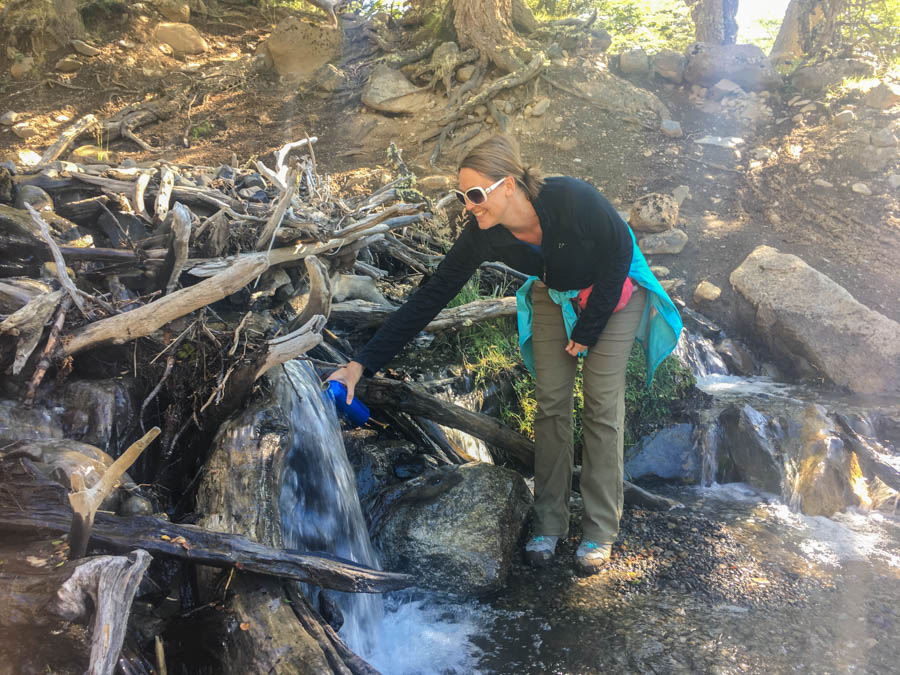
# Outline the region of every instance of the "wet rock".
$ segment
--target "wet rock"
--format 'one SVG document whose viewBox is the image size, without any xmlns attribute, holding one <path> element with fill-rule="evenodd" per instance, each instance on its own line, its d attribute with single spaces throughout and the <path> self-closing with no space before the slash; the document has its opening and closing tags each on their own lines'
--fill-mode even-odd
<svg viewBox="0 0 900 675">
<path fill-rule="evenodd" d="M 619 63 L 621 72 L 626 75 L 645 75 L 649 73 L 650 67 L 650 63 L 647 53 L 642 49 L 631 49 L 620 54 Z"/>
<path fill-rule="evenodd" d="M 781 85 L 781 78 L 770 61 L 758 46 L 752 45 L 720 45 L 698 42 L 690 46 L 686 53 L 687 62 L 685 74 L 685 79 L 690 83 L 710 87 L 725 78 L 737 84 L 747 91 L 758 91 L 776 88 Z"/>
<path fill-rule="evenodd" d="M 875 72 L 875 64 L 861 59 L 846 58 L 829 60 L 814 65 L 801 67 L 795 71 L 791 77 L 791 83 L 794 88 L 801 91 L 817 92 L 824 91 L 828 86 L 840 84 L 845 78 L 865 78 L 872 77 Z"/>
<path fill-rule="evenodd" d="M 25 57 L 20 60 L 18 60 L 10 66 L 10 76 L 15 79 L 20 79 L 30 72 L 34 68 L 35 61 L 33 57 Z"/>
<path fill-rule="evenodd" d="M 680 123 L 672 120 L 663 120 L 660 126 L 661 133 L 666 136 L 672 138 L 679 138 L 683 136 L 683 132 Z"/>
<path fill-rule="evenodd" d="M 431 100 L 429 95 L 421 91 L 409 82 L 401 72 L 394 70 L 382 63 L 374 68 L 362 93 L 362 102 L 367 106 L 380 112 L 413 114 L 422 110 Z"/>
<path fill-rule="evenodd" d="M 12 130 L 15 135 L 22 139 L 27 139 L 32 137 L 38 133 L 28 122 L 20 122 L 12 125 Z"/>
<path fill-rule="evenodd" d="M 70 42 L 70 45 L 80 54 L 85 56 L 92 57 L 96 56 L 101 53 L 100 49 L 81 40 L 75 39 Z"/>
<path fill-rule="evenodd" d="M 473 463 L 457 467 L 450 466 L 412 480 L 397 488 L 399 493 L 372 526 L 385 568 L 414 574 L 424 586 L 438 588 L 468 596 L 484 595 L 502 588 L 518 547 L 532 499 L 523 479 L 513 471 L 487 464 Z"/>
<path fill-rule="evenodd" d="M 59 72 L 66 73 L 70 73 L 78 71 L 83 67 L 83 63 L 74 57 L 64 57 L 56 62 L 54 68 Z"/>
<path fill-rule="evenodd" d="M 0 400 L 0 448 L 7 446 L 19 440 L 60 439 L 64 436 L 62 426 L 56 414 L 40 406 L 36 406 L 31 409 L 27 409 L 17 400 Z"/>
<path fill-rule="evenodd" d="M 683 81 L 686 64 L 686 60 L 684 55 L 673 50 L 666 49 L 659 52 L 653 58 L 653 71 L 664 79 L 674 83 L 679 84 Z"/>
<path fill-rule="evenodd" d="M 148 498 L 137 495 L 131 495 L 123 499 L 118 511 L 118 515 L 128 517 L 142 515 L 153 515 L 154 511 L 153 504 Z"/>
<path fill-rule="evenodd" d="M 726 338 L 717 343 L 715 347 L 716 352 L 723 358 L 730 371 L 746 377 L 753 375 L 754 371 L 754 360 L 748 349 L 731 338 Z"/>
<path fill-rule="evenodd" d="M 299 81 L 309 80 L 325 64 L 340 59 L 342 32 L 333 26 L 306 21 L 292 16 L 280 21 L 270 37 L 261 45 L 261 49 L 278 74 L 290 80 Z"/>
<path fill-rule="evenodd" d="M 208 50 L 208 44 L 195 27 L 188 23 L 174 22 L 165 22 L 157 25 L 154 32 L 153 41 L 170 45 L 177 54 L 199 54 Z"/>
<path fill-rule="evenodd" d="M 851 186 L 851 190 L 855 193 L 860 194 L 866 196 L 871 196 L 872 192 L 870 188 L 865 184 L 860 182 L 861 183 L 855 183 Z"/>
<path fill-rule="evenodd" d="M 32 185 L 20 185 L 14 203 L 15 208 L 24 210 L 26 204 L 31 205 L 36 211 L 52 211 L 54 208 L 53 200 L 47 192 L 40 188 Z"/>
<path fill-rule="evenodd" d="M 861 393 L 900 393 L 900 324 L 859 303 L 842 287 L 795 256 L 780 253 L 775 248 L 760 246 L 729 276 L 733 287 L 749 304 L 748 320 L 756 337 L 787 364 L 802 359 L 834 382 Z"/>
<path fill-rule="evenodd" d="M 687 234 L 682 230 L 674 228 L 662 233 L 649 235 L 640 239 L 638 243 L 641 250 L 645 255 L 670 254 L 680 254 L 687 244 L 689 239 Z"/>
<path fill-rule="evenodd" d="M 722 292 L 720 288 L 703 279 L 697 287 L 694 292 L 693 298 L 695 303 L 698 304 L 705 302 L 711 302 L 716 300 L 720 297 Z"/>
<path fill-rule="evenodd" d="M 727 79 L 722 79 L 709 89 L 707 95 L 711 100 L 720 101 L 729 96 L 739 96 L 745 93 L 743 89 L 739 85 L 732 81 Z"/>
<path fill-rule="evenodd" d="M 630 480 L 645 478 L 654 478 L 692 482 L 697 482 L 700 477 L 700 462 L 693 439 L 694 427 L 690 424 L 678 424 L 663 429 L 643 439 L 626 453 L 625 470 Z"/>
<path fill-rule="evenodd" d="M 674 227 L 678 219 L 679 205 L 677 201 L 673 196 L 660 193 L 650 193 L 636 200 L 629 213 L 628 222 L 635 231 L 656 233 L 665 231 Z"/>
<path fill-rule="evenodd" d="M 719 445 L 720 455 L 718 459 L 718 481 L 723 482 L 746 482 L 760 490 L 781 495 L 784 477 L 783 456 L 777 445 L 781 430 L 776 426 L 772 426 L 766 416 L 749 405 L 732 404 L 720 415 L 719 420 L 724 437 L 723 442 Z"/>
<path fill-rule="evenodd" d="M 0 124 L 6 126 L 10 126 L 14 125 L 17 121 L 19 116 L 15 111 L 9 111 L 0 116 Z"/>
<path fill-rule="evenodd" d="M 882 82 L 869 91 L 863 99 L 864 103 L 869 107 L 881 110 L 886 110 L 900 103 L 900 85 L 893 84 Z"/>
</svg>

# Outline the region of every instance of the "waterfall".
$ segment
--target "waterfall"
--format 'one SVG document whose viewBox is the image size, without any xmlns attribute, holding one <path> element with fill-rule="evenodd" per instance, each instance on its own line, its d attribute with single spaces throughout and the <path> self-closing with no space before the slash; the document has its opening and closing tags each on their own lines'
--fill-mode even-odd
<svg viewBox="0 0 900 675">
<path fill-rule="evenodd" d="M 698 380 L 714 375 L 729 375 L 729 370 L 721 356 L 717 353 L 713 344 L 709 339 L 684 331 L 675 349 L 674 353 L 682 364 L 690 370 Z"/>
<path fill-rule="evenodd" d="M 294 435 L 292 448 L 284 470 L 280 502 L 284 546 L 290 549 L 327 552 L 378 569 L 380 565 L 370 541 L 356 490 L 354 475 L 346 454 L 334 405 L 327 402 L 321 394 L 319 381 L 313 369 L 306 362 L 290 361 L 284 366 L 295 393 L 295 399 L 291 407 Z M 363 655 L 374 652 L 383 614 L 381 595 L 333 592 L 333 596 L 344 616 L 344 623 L 339 633 L 353 650 Z M 313 600 L 318 593 L 310 592 Z"/>
</svg>

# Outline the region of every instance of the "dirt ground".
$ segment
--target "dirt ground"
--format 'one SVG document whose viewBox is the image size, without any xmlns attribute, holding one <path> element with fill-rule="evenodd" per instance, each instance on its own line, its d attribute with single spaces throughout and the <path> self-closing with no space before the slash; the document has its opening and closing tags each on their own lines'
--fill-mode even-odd
<svg viewBox="0 0 900 675">
<path fill-rule="evenodd" d="M 682 205 L 679 224 L 691 237 L 682 254 L 653 256 L 650 264 L 663 265 L 685 282 L 677 291 L 687 302 L 727 327 L 734 327 L 734 297 L 727 277 L 754 248 L 763 243 L 798 256 L 848 289 L 860 302 L 900 321 L 900 304 L 894 256 L 900 249 L 900 193 L 888 185 L 888 176 L 898 165 L 873 173 L 856 172 L 838 157 L 843 134 L 830 119 L 844 102 L 821 100 L 817 111 L 796 122 L 788 105 L 793 92 L 783 92 L 770 100 L 776 121 L 753 133 L 737 127 L 724 116 L 701 111 L 690 99 L 690 89 L 650 79 L 635 82 L 657 93 L 683 127 L 685 137 L 673 139 L 540 82 L 501 96 L 513 105 L 513 126 L 527 161 L 538 162 L 546 172 L 575 175 L 594 183 L 619 209 L 627 211 L 635 199 L 648 192 L 670 192 L 681 184 L 690 187 L 690 196 Z M 394 140 L 419 178 L 442 174 L 450 180 L 429 194 L 436 197 L 452 185 L 454 163 L 462 146 L 451 137 L 434 168 L 428 163 L 435 141 L 423 142 L 447 104 L 439 86 L 433 106 L 417 116 L 388 116 L 368 110 L 359 99 L 368 71 L 366 59 L 352 57 L 361 46 L 345 44 L 345 85 L 333 94 L 285 84 L 252 57 L 281 15 L 248 7 L 214 20 L 193 22 L 211 45 L 206 54 L 181 60 L 163 54 L 147 40 L 155 20 L 133 14 L 103 16 L 93 27 L 94 43 L 103 50 L 74 75 L 54 73 L 51 66 L 66 50 L 45 55 L 44 64 L 21 79 L 0 76 L 0 113 L 14 109 L 39 132 L 24 142 L 5 127 L 0 130 L 0 159 L 16 159 L 21 149 L 46 149 L 71 122 L 90 112 L 104 119 L 125 107 L 182 91 L 188 103 L 178 114 L 135 131 L 153 150 L 142 150 L 130 140 L 118 140 L 108 148 L 120 160 L 166 159 L 174 163 L 214 166 L 268 157 L 286 142 L 317 135 L 316 154 L 319 172 L 329 174 L 336 190 L 388 181 L 385 150 Z M 871 111 L 857 105 L 858 125 L 881 126 L 897 121 L 898 113 Z M 693 141 L 707 134 L 745 138 L 738 151 L 699 145 Z M 724 290 L 719 300 L 696 307 L 693 291 L 704 278 Z M 524 104 L 543 94 L 551 99 L 550 109 L 540 117 L 523 117 Z M 553 74 L 561 80 L 580 77 L 585 60 L 570 59 L 570 67 Z M 778 153 L 777 160 L 754 161 L 750 151 L 762 145 Z M 874 195 L 855 195 L 849 186 L 865 181 Z M 813 179 L 826 179 L 834 188 L 816 187 Z M 9 62 L 0 62 L 0 72 L 7 73 Z"/>
</svg>

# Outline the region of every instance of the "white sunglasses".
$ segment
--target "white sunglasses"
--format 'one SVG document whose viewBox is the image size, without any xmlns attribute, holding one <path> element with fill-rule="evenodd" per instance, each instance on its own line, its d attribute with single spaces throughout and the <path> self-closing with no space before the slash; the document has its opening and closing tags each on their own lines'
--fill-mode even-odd
<svg viewBox="0 0 900 675">
<path fill-rule="evenodd" d="M 464 192 L 457 190 L 452 190 L 462 204 L 465 205 L 467 200 L 476 206 L 484 203 L 490 193 L 504 182 L 506 177 L 504 177 L 485 189 L 479 186 L 473 187 Z"/>
</svg>

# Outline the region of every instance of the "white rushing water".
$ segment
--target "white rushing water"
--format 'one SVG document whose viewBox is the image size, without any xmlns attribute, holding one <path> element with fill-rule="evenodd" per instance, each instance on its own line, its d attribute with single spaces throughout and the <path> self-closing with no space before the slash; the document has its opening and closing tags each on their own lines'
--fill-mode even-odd
<svg viewBox="0 0 900 675">
<path fill-rule="evenodd" d="M 378 557 L 370 541 L 358 497 L 354 474 L 346 454 L 334 405 L 323 397 L 314 371 L 305 362 L 291 361 L 285 366 L 296 396 L 292 406 L 294 433 L 293 447 L 284 472 L 280 504 L 285 547 L 306 551 L 324 551 L 380 570 Z M 416 675 L 430 673 L 472 673 L 480 653 L 471 640 L 484 632 L 489 619 L 487 611 L 474 604 L 458 604 L 430 595 L 402 593 L 394 594 L 383 600 L 378 594 L 350 594 L 331 592 L 345 618 L 339 634 L 352 649 L 385 675 Z M 314 603 L 317 591 L 308 589 Z"/>
</svg>

